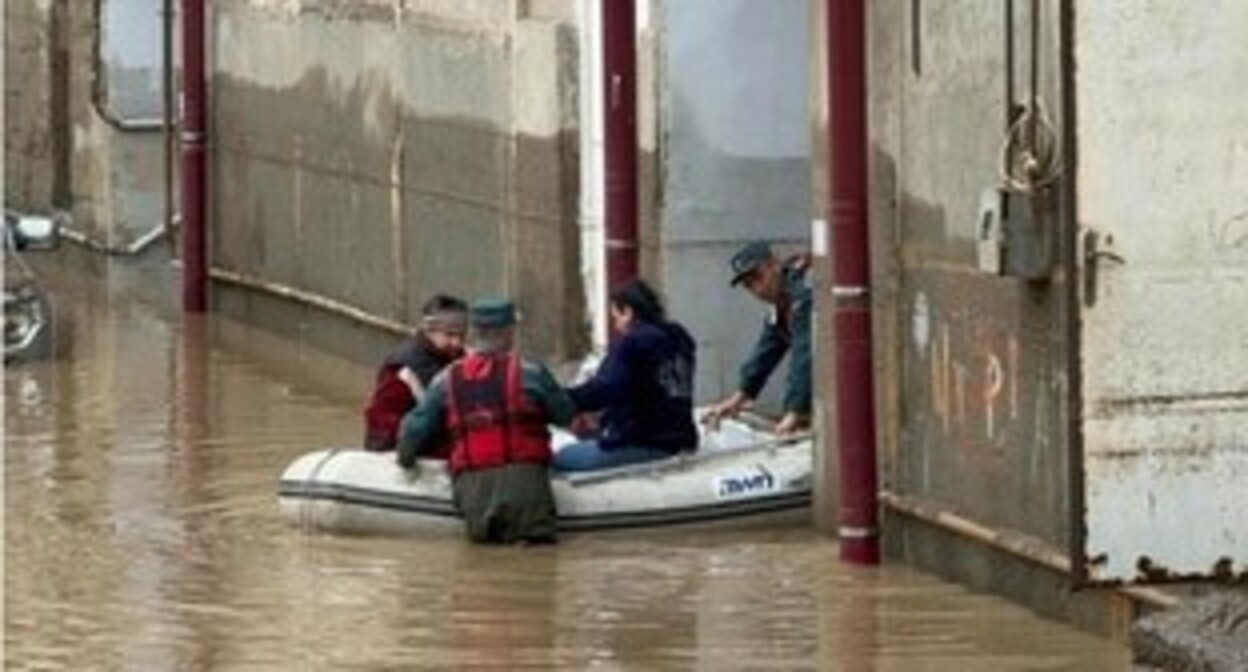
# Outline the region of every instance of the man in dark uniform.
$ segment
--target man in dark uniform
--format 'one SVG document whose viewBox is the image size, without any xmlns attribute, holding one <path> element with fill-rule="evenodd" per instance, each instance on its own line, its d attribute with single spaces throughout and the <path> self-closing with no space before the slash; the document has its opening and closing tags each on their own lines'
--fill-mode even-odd
<svg viewBox="0 0 1248 672">
<path fill-rule="evenodd" d="M 574 402 L 543 365 L 522 358 L 515 348 L 515 311 L 512 302 L 501 300 L 474 301 L 470 313 L 474 344 L 472 353 L 443 370 L 428 389 L 424 401 L 405 417 L 400 432 L 398 463 L 405 468 L 412 468 L 418 456 L 428 452 L 440 430 L 449 433 L 451 444 L 449 460 L 455 504 L 463 516 L 470 539 L 482 543 L 549 542 L 556 538 L 556 513 L 549 472 L 552 454 L 548 424 L 567 426 L 575 414 Z"/>
<path fill-rule="evenodd" d="M 790 354 L 788 379 L 783 401 L 783 415 L 774 427 L 778 434 L 790 434 L 809 426 L 812 398 L 812 365 L 811 342 L 813 295 L 806 279 L 810 259 L 800 255 L 783 262 L 775 256 L 767 242 L 756 241 L 748 244 L 732 257 L 730 264 L 733 275 L 731 286 L 742 285 L 754 296 L 772 307 L 751 354 L 740 370 L 738 389 L 727 398 L 713 405 L 703 416 L 703 422 L 713 425 L 723 418 L 735 416 L 756 398 L 786 353 Z"/>
<path fill-rule="evenodd" d="M 434 377 L 448 365 L 463 355 L 463 344 L 467 329 L 467 304 L 462 300 L 448 295 L 435 295 L 423 306 L 421 324 L 410 339 L 386 358 L 377 373 L 375 386 L 369 403 L 364 412 L 365 426 L 364 448 L 373 451 L 386 451 L 395 449 L 398 429 L 403 417 L 421 400 Z"/>
</svg>

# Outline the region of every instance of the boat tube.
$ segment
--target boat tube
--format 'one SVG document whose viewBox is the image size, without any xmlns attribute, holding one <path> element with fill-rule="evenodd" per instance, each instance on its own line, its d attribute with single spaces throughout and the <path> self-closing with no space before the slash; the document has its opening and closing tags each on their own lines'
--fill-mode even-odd
<svg viewBox="0 0 1248 672">
<path fill-rule="evenodd" d="M 716 431 L 703 431 L 700 449 L 663 460 L 594 471 L 551 475 L 561 532 L 581 532 L 678 526 L 737 527 L 768 526 L 809 520 L 812 480 L 811 436 L 780 437 L 737 420 L 724 421 Z M 363 534 L 415 535 L 462 530 L 462 522 L 452 503 L 450 475 L 443 460 L 421 460 L 409 471 L 397 466 L 394 454 L 335 448 L 316 451 L 297 458 L 280 477 L 279 500 L 283 518 L 306 529 Z M 555 449 L 575 439 L 568 433 L 555 429 Z"/>
</svg>

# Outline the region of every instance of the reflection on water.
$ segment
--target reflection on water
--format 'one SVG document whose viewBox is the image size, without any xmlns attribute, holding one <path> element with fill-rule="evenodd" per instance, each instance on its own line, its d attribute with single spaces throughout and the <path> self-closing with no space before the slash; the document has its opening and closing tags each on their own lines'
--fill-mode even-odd
<svg viewBox="0 0 1248 672">
<path fill-rule="evenodd" d="M 1125 669 L 1126 651 L 998 601 L 893 565 L 875 571 L 840 566 L 832 543 L 805 530 L 570 538 L 554 548 L 476 548 L 458 539 L 394 540 L 311 535 L 285 526 L 278 518 L 274 485 L 282 468 L 300 453 L 322 445 L 355 443 L 360 433 L 359 410 L 372 372 L 319 357 L 294 344 L 215 318 L 182 322 L 141 303 L 109 297 L 94 287 L 61 290 L 62 311 L 75 322 L 72 349 L 62 361 L 10 368 L 5 372 L 5 669 L 411 669 L 551 667 L 586 669 L 1077 670 Z"/>
</svg>

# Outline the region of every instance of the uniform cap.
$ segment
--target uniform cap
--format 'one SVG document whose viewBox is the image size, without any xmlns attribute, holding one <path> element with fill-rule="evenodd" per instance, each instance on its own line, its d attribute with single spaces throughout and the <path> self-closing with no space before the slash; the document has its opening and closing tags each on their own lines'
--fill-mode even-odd
<svg viewBox="0 0 1248 672">
<path fill-rule="evenodd" d="M 498 298 L 489 298 L 475 300 L 470 307 L 470 319 L 473 327 L 494 328 L 500 328 L 513 325 L 516 321 L 516 313 L 514 303 L 510 300 Z"/>
<path fill-rule="evenodd" d="M 731 258 L 730 263 L 732 276 L 731 287 L 739 284 L 772 257 L 772 251 L 768 243 L 761 241 L 754 241 L 747 244 L 742 248 Z"/>
</svg>

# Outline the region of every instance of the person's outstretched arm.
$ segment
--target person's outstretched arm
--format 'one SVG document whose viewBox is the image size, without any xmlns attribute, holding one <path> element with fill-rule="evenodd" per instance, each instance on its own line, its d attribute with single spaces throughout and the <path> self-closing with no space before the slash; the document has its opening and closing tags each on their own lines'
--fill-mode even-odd
<svg viewBox="0 0 1248 672">
<path fill-rule="evenodd" d="M 569 426 L 577 412 L 577 407 L 568 393 L 558 382 L 546 367 L 535 362 L 523 361 L 522 378 L 525 394 L 542 408 L 548 421 L 552 424 L 563 427 Z"/>
<path fill-rule="evenodd" d="M 446 421 L 446 402 L 445 375 L 439 375 L 428 388 L 424 401 L 406 414 L 399 429 L 397 462 L 404 468 L 411 468 L 415 463 L 417 458 L 431 446 Z"/>
<path fill-rule="evenodd" d="M 629 341 L 626 337 L 611 346 L 606 357 L 592 377 L 583 383 L 569 389 L 568 393 L 580 412 L 594 412 L 620 402 L 627 393 L 629 370 Z"/>
<path fill-rule="evenodd" d="M 789 349 L 789 343 L 776 324 L 777 317 L 773 314 L 764 325 L 762 330 L 750 355 L 740 369 L 738 389 L 742 394 L 752 400 L 758 397 L 773 372 Z"/>
</svg>

